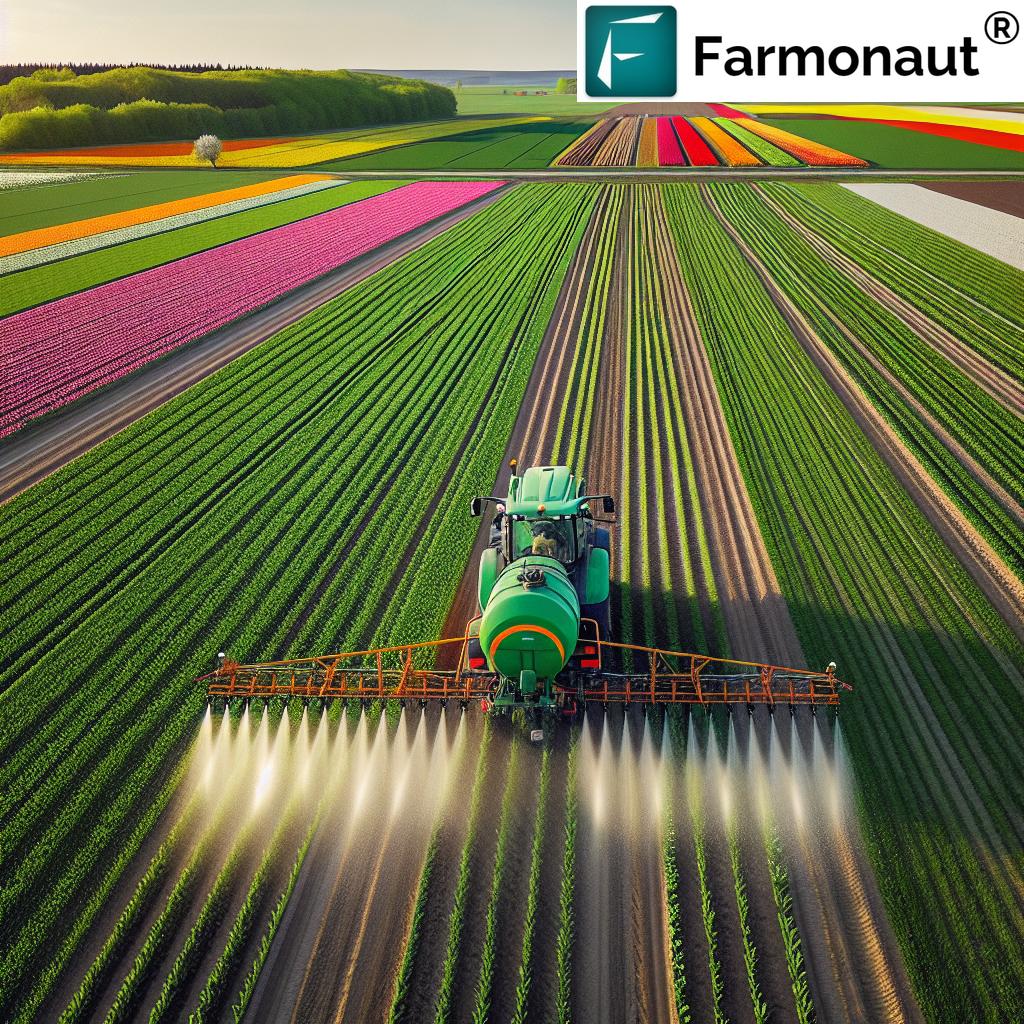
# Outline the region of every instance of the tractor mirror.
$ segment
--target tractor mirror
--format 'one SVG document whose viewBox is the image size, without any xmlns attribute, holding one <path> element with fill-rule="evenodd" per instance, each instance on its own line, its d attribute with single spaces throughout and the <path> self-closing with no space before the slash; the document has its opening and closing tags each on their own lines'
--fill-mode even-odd
<svg viewBox="0 0 1024 1024">
<path fill-rule="evenodd" d="M 603 498 L 603 511 L 607 514 L 615 514 L 615 503 L 613 497 L 606 495 Z"/>
<path fill-rule="evenodd" d="M 471 499 L 470 510 L 472 517 L 481 517 L 483 506 L 483 501 L 481 497 L 477 496 Z"/>
</svg>

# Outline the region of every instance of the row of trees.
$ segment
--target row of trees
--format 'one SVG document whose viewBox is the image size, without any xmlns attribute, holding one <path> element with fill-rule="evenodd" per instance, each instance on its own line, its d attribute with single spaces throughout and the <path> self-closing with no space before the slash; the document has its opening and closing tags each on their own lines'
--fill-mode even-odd
<svg viewBox="0 0 1024 1024">
<path fill-rule="evenodd" d="M 209 64 L 196 63 L 188 64 L 143 64 L 139 62 L 124 64 L 57 62 L 42 62 L 0 65 L 0 85 L 4 85 L 16 78 L 33 76 L 47 80 L 64 80 L 80 75 L 90 75 L 121 68 L 147 67 L 193 74 L 210 71 L 233 70 L 257 70 L 262 66 Z"/>
<path fill-rule="evenodd" d="M 185 139 L 208 133 L 225 138 L 310 132 L 378 124 L 454 117 L 457 103 L 451 89 L 418 80 L 344 71 L 296 71 L 274 70 L 215 71 L 196 74 L 138 67 L 81 76 L 34 76 L 17 78 L 0 88 L 0 147 L 8 149 L 62 148 L 84 145 Z"/>
</svg>

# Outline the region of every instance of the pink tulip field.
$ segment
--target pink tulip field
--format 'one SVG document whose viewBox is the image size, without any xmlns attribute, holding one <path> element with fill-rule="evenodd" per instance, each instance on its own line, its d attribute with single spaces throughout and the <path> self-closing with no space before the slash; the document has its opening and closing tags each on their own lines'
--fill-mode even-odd
<svg viewBox="0 0 1024 1024">
<path fill-rule="evenodd" d="M 33 418 L 59 408 L 186 343 L 203 336 L 366 253 L 500 187 L 502 182 L 417 182 L 359 202 L 212 249 L 16 314 L 0 323 L 0 348 L 7 353 L 8 372 L 0 387 L 0 437 L 8 435 Z"/>
</svg>

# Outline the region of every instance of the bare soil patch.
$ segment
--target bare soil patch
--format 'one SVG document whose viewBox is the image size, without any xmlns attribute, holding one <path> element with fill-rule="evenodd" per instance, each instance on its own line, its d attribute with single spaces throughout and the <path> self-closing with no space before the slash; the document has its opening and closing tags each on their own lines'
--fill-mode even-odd
<svg viewBox="0 0 1024 1024">
<path fill-rule="evenodd" d="M 920 182 L 927 189 L 1024 219 L 1024 183 L 1017 181 L 980 181 L 976 182 Z"/>
</svg>

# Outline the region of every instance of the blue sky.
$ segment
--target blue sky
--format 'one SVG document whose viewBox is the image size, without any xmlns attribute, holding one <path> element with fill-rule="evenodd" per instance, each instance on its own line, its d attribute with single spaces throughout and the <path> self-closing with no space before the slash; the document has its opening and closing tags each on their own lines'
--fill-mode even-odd
<svg viewBox="0 0 1024 1024">
<path fill-rule="evenodd" d="M 360 4 L 347 0 L 133 0 L 0 0 L 0 62 L 71 60 L 181 62 L 190 60 L 292 67 L 334 68 L 343 67 L 526 69 L 572 68 L 575 62 L 575 5 L 573 0 L 448 0 L 440 4 L 415 0 L 378 0 Z"/>
</svg>

